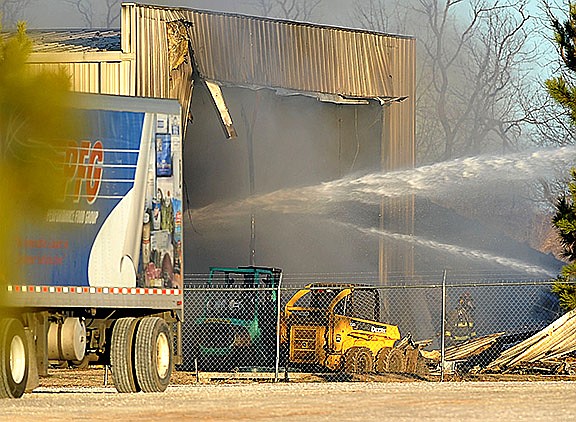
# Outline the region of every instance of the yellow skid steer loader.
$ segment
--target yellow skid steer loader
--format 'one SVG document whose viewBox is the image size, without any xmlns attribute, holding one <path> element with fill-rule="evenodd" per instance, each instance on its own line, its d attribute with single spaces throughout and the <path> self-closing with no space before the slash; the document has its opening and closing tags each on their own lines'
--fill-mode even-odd
<svg viewBox="0 0 576 422">
<path fill-rule="evenodd" d="M 380 304 L 378 290 L 352 284 L 317 283 L 308 285 L 299 291 L 289 300 L 284 309 L 281 328 L 282 343 L 287 346 L 289 362 L 306 365 L 319 365 L 334 371 L 341 371 L 352 374 L 367 373 L 410 373 L 424 375 L 428 373 L 425 359 L 420 352 L 419 347 L 408 338 L 402 340 L 397 326 L 379 322 Z"/>
</svg>

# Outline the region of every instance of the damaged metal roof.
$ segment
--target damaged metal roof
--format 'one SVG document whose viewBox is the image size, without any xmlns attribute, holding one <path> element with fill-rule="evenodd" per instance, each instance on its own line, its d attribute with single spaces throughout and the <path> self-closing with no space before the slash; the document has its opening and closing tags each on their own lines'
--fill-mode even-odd
<svg viewBox="0 0 576 422">
<path fill-rule="evenodd" d="M 174 27 L 185 26 L 185 40 L 191 51 L 196 70 L 201 77 L 225 85 L 252 87 L 263 87 L 340 96 L 344 98 L 397 98 L 412 94 L 415 40 L 409 37 L 395 36 L 380 33 L 218 12 L 127 3 L 123 5 L 123 31 L 87 29 L 35 31 L 29 33 L 34 43 L 34 53 L 78 53 L 111 52 L 136 53 L 141 69 L 148 68 L 141 83 L 143 87 L 161 87 L 168 83 L 169 75 L 164 69 Z M 166 95 L 158 92 L 142 92 L 141 95 Z M 184 55 L 189 52 L 180 48 L 180 60 L 185 60 Z"/>
<path fill-rule="evenodd" d="M 528 364 L 539 363 L 544 363 L 556 360 L 576 351 L 576 310 L 571 310 L 540 331 L 529 338 L 502 352 L 500 356 L 488 365 L 485 370 L 488 371 L 503 371 Z"/>
<path fill-rule="evenodd" d="M 37 30 L 27 31 L 33 43 L 33 50 L 37 53 L 59 53 L 64 52 L 68 53 L 77 52 L 90 52 L 121 51 L 121 37 L 120 30 L 73 29 L 75 30 Z"/>
<path fill-rule="evenodd" d="M 171 8 L 146 5 L 128 5 L 140 26 L 139 31 L 148 37 L 139 40 L 138 49 L 146 49 L 150 52 L 149 60 L 155 60 L 163 45 L 150 40 L 160 40 L 160 32 L 171 31 L 166 27 L 178 22 L 185 25 L 189 43 L 197 70 L 203 78 L 237 86 L 268 87 L 318 93 L 340 95 L 346 98 L 374 98 L 397 97 L 410 95 L 413 74 L 415 39 L 408 37 L 394 36 L 380 33 L 240 15 L 180 8 Z"/>
</svg>

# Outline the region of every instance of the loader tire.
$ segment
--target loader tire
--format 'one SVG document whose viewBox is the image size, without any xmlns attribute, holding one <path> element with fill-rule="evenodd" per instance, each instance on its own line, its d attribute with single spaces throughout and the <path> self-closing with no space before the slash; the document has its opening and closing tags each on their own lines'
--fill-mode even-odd
<svg viewBox="0 0 576 422">
<path fill-rule="evenodd" d="M 132 393 L 139 392 L 140 388 L 136 380 L 134 359 L 135 355 L 134 342 L 137 323 L 138 319 L 130 317 L 118 319 L 113 326 L 110 349 L 110 359 L 115 385 L 118 392 L 123 393 Z"/>
<path fill-rule="evenodd" d="M 388 356 L 392 350 L 392 348 L 388 347 L 383 347 L 383 348 L 379 350 L 376 357 L 376 361 L 374 366 L 375 372 L 380 373 L 384 373 L 388 372 Z"/>
<path fill-rule="evenodd" d="M 406 361 L 404 351 L 399 349 L 393 348 L 390 352 L 387 357 L 387 363 L 386 367 L 388 372 L 401 373 L 406 371 Z"/>
<path fill-rule="evenodd" d="M 369 348 L 363 347 L 352 347 L 345 353 L 344 358 L 344 364 L 343 368 L 345 373 L 350 374 L 363 374 L 372 372 L 373 364 L 373 357 L 371 352 Z"/>
<path fill-rule="evenodd" d="M 419 356 L 416 365 L 416 369 L 415 371 L 416 375 L 421 376 L 426 376 L 430 375 L 430 369 L 428 366 L 426 359 L 419 352 Z"/>
<path fill-rule="evenodd" d="M 137 328 L 135 340 L 135 365 L 137 381 L 143 392 L 161 392 L 165 391 L 169 383 L 173 367 L 173 339 L 168 326 L 162 318 L 156 317 L 147 317 L 142 319 Z"/>
<path fill-rule="evenodd" d="M 29 350 L 25 330 L 22 324 L 18 319 L 12 318 L 5 318 L 0 320 L 0 398 L 20 398 L 24 394 L 27 382 L 29 371 Z"/>
<path fill-rule="evenodd" d="M 417 368 L 418 360 L 420 357 L 420 350 L 413 348 L 409 347 L 404 349 L 405 363 L 405 368 L 404 370 L 406 373 L 415 374 L 417 373 Z"/>
</svg>

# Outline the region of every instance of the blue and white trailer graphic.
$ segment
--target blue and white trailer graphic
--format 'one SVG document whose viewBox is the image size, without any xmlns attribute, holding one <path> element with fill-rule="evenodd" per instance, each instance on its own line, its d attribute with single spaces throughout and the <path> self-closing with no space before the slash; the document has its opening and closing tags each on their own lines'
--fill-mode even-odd
<svg viewBox="0 0 576 422">
<path fill-rule="evenodd" d="M 163 391 L 168 384 L 173 365 L 181 360 L 179 329 L 183 314 L 182 281 L 183 268 L 182 233 L 182 141 L 180 104 L 174 100 L 87 94 L 75 94 L 76 103 L 70 114 L 81 123 L 78 138 L 69 141 L 61 154 L 61 165 L 66 179 L 66 187 L 60 204 L 47 212 L 44 220 L 30 223 L 18 241 L 22 270 L 19 278 L 2 287 L 4 300 L 0 315 L 0 356 L 10 356 L 0 360 L 0 397 L 20 397 L 26 389 L 33 389 L 38 383 L 36 374 L 46 375 L 52 361 L 75 366 L 94 364 L 112 365 L 117 390 L 121 392 Z"/>
</svg>

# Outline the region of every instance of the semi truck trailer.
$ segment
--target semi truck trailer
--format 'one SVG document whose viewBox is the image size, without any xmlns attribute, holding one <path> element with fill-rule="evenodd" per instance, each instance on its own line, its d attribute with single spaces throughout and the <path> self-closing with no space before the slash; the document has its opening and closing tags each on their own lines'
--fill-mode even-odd
<svg viewBox="0 0 576 422">
<path fill-rule="evenodd" d="M 30 221 L 15 242 L 20 258 L 18 275 L 0 287 L 0 397 L 17 398 L 39 386 L 39 377 L 47 375 L 53 363 L 76 365 L 109 365 L 118 392 L 157 392 L 166 390 L 174 364 L 181 363 L 181 324 L 183 313 L 182 157 L 181 108 L 176 100 L 85 94 L 75 94 L 75 102 L 69 116 L 79 122 L 78 139 L 70 139 L 54 165 L 65 173 L 66 187 L 59 204 L 47 211 L 42 221 Z"/>
</svg>

